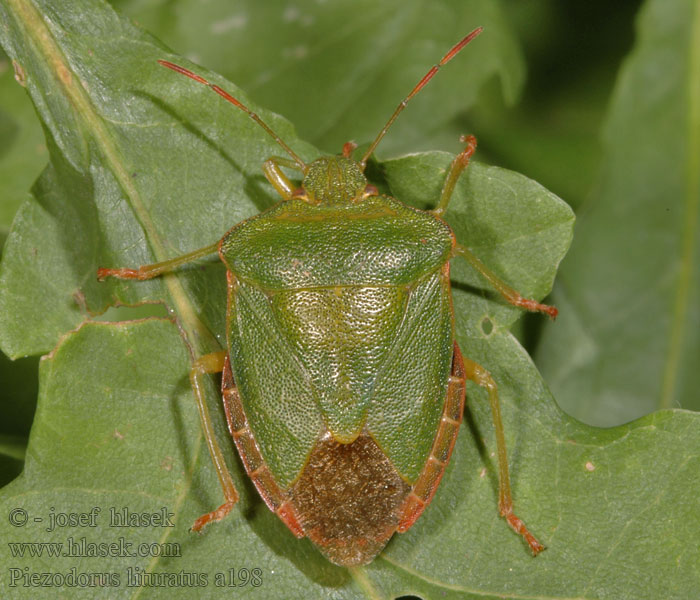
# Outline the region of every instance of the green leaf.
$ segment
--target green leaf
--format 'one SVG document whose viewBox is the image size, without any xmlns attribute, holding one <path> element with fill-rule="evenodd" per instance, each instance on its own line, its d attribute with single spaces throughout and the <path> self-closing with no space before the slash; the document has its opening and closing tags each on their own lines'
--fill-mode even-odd
<svg viewBox="0 0 700 600">
<path fill-rule="evenodd" d="M 27 190 L 47 161 L 47 151 L 40 126 L 31 103 L 27 101 L 25 92 L 16 79 L 21 79 L 21 74 L 17 75 L 10 60 L 5 53 L 0 50 L 0 249 L 8 232 L 14 215 L 19 205 L 27 196 Z"/>
<path fill-rule="evenodd" d="M 622 427 L 603 431 L 581 425 L 560 412 L 529 358 L 506 329 L 518 315 L 457 260 L 453 266 L 457 336 L 465 354 L 490 369 L 500 388 L 517 513 L 549 548 L 535 560 L 498 514 L 494 434 L 484 392 L 470 385 L 468 413 L 452 461 L 433 502 L 410 532 L 397 536 L 370 566 L 349 570 L 330 565 L 306 540 L 297 540 L 258 498 L 233 451 L 213 381 L 206 396 L 242 500 L 230 516 L 197 535 L 187 532 L 194 518 L 221 503 L 221 493 L 200 429 L 188 379 L 192 357 L 223 343 L 224 271 L 214 257 L 154 281 L 96 283 L 98 266 L 134 266 L 173 256 L 209 244 L 235 223 L 276 201 L 259 169 L 264 158 L 282 151 L 249 119 L 202 86 L 155 65 L 156 58 L 169 58 L 188 65 L 102 4 L 85 0 L 55 9 L 51 3 L 4 0 L 0 5 L 0 38 L 9 55 L 24 67 L 29 91 L 47 131 L 51 162 L 15 221 L 0 268 L 0 344 L 12 356 L 54 350 L 41 362 L 39 402 L 23 475 L 0 492 L 0 562 L 5 565 L 0 590 L 1 597 L 51 597 L 75 594 L 70 578 L 85 572 L 117 575 L 87 591 L 93 597 L 155 597 L 388 598 L 414 593 L 424 598 L 688 598 L 699 586 L 695 500 L 700 492 L 698 415 L 668 410 Z M 521 175 L 476 164 L 461 178 L 447 216 L 459 239 L 479 252 L 488 265 L 528 295 L 544 296 L 571 238 L 572 214 L 560 200 Z M 380 182 L 393 194 L 419 206 L 434 205 L 450 156 L 431 152 L 378 164 Z M 22 542 L 67 542 L 87 543 L 158 544 L 172 556 L 19 557 Z M 114 303 L 167 302 L 174 320 L 153 318 L 119 323 L 91 322 L 87 309 L 97 311 Z M 172 513 L 173 526 L 109 527 L 110 508 L 138 513 Z M 288 122 L 250 104 L 306 160 L 317 152 L 297 138 Z M 260 568 L 261 585 L 217 588 L 216 572 L 243 578 L 242 569 Z M 89 513 L 99 507 L 94 525 L 50 527 L 52 515 Z M 53 573 L 64 583 L 47 589 L 23 581 L 25 566 L 28 573 Z M 129 585 L 128 571 L 160 578 L 164 585 Z M 198 70 L 248 103 L 247 96 L 213 73 Z M 26 525 L 11 524 L 8 518 L 22 515 L 26 511 Z"/>
<path fill-rule="evenodd" d="M 605 151 L 599 185 L 581 216 L 574 245 L 563 266 L 555 297 L 562 310 L 557 327 L 548 327 L 537 359 L 563 409 L 592 424 L 611 425 L 629 420 L 659 408 L 678 407 L 700 409 L 700 325 L 700 77 L 700 9 L 696 3 L 648 1 L 638 18 L 636 46 L 620 73 L 604 133 Z"/>
</svg>

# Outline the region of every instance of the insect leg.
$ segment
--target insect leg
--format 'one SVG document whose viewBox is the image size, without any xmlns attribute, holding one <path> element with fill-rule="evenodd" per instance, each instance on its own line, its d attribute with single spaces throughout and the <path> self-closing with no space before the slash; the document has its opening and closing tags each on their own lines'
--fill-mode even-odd
<svg viewBox="0 0 700 600">
<path fill-rule="evenodd" d="M 462 173 L 468 165 L 471 157 L 475 152 L 477 144 L 476 138 L 472 135 L 460 136 L 460 141 L 467 144 L 464 150 L 455 157 L 452 162 L 441 192 L 440 200 L 437 207 L 431 211 L 434 215 L 441 217 L 446 211 L 453 194 L 457 181 Z"/>
<path fill-rule="evenodd" d="M 515 306 L 523 308 L 530 311 L 546 313 L 552 319 L 556 318 L 558 311 L 556 307 L 539 303 L 532 299 L 525 298 L 518 292 L 509 286 L 494 273 L 488 269 L 480 259 L 476 256 L 466 247 L 457 243 L 453 255 L 460 256 L 469 262 L 503 297 L 507 302 Z"/>
<path fill-rule="evenodd" d="M 136 269 L 126 268 L 99 268 L 97 272 L 98 281 L 102 281 L 108 277 L 115 277 L 121 279 L 128 279 L 147 280 L 173 270 L 180 265 L 190 262 L 207 255 L 217 252 L 219 241 L 213 244 L 165 261 L 148 265 L 141 266 Z"/>
<path fill-rule="evenodd" d="M 222 452 L 216 440 L 213 424 L 207 407 L 201 378 L 207 374 L 219 372 L 223 370 L 226 352 L 221 351 L 200 356 L 195 362 L 190 372 L 190 380 L 195 396 L 202 426 L 209 451 L 226 500 L 219 508 L 198 518 L 192 526 L 192 531 L 199 531 L 210 522 L 223 519 L 232 509 L 239 497 L 234 485 Z"/>
<path fill-rule="evenodd" d="M 477 363 L 465 357 L 464 364 L 466 378 L 486 389 L 488 393 L 496 436 L 498 456 L 499 490 L 499 512 L 506 520 L 511 528 L 525 539 L 529 545 L 534 556 L 544 550 L 544 546 L 539 543 L 526 527 L 522 520 L 513 513 L 513 506 L 504 432 L 501 417 L 497 386 L 489 372 Z"/>
<path fill-rule="evenodd" d="M 295 188 L 291 182 L 282 171 L 280 167 L 283 166 L 290 168 L 299 169 L 296 163 L 289 159 L 282 157 L 269 157 L 263 164 L 262 168 L 265 176 L 284 200 L 288 200 L 291 196 Z"/>
</svg>

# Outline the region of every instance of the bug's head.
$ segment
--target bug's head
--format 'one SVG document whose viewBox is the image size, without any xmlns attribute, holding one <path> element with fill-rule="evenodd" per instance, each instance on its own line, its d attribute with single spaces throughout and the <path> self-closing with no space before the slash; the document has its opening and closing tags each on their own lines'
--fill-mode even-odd
<svg viewBox="0 0 700 600">
<path fill-rule="evenodd" d="M 377 195 L 376 189 L 368 183 L 359 164 L 353 160 L 344 156 L 330 156 L 320 158 L 312 162 L 308 167 L 302 183 L 305 199 L 312 204 L 333 204 L 356 203 L 371 195 Z"/>
</svg>

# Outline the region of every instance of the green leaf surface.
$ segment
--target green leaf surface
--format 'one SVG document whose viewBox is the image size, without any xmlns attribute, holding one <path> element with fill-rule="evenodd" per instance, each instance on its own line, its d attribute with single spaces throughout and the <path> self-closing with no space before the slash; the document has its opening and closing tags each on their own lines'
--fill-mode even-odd
<svg viewBox="0 0 700 600">
<path fill-rule="evenodd" d="M 574 244 L 563 266 L 555 297 L 562 310 L 557 327 L 547 328 L 537 359 L 559 402 L 567 412 L 591 424 L 609 425 L 625 422 L 659 408 L 679 407 L 700 409 L 700 220 L 700 7 L 697 2 L 679 0 L 674 2 L 648 1 L 638 17 L 636 46 L 620 73 L 604 132 L 605 151 L 599 185 L 581 215 Z"/>
<path fill-rule="evenodd" d="M 518 315 L 458 260 L 452 266 L 457 335 L 465 355 L 488 367 L 500 387 L 517 513 L 549 548 L 535 560 L 498 514 L 494 435 L 485 393 L 470 385 L 468 414 L 451 462 L 434 501 L 410 532 L 397 536 L 370 566 L 349 570 L 330 565 L 307 540 L 297 540 L 258 498 L 232 448 L 213 381 L 206 395 L 242 499 L 230 516 L 196 536 L 187 530 L 195 518 L 221 503 L 221 492 L 201 433 L 188 379 L 192 356 L 218 347 L 223 334 L 224 270 L 213 258 L 151 282 L 95 282 L 98 266 L 134 266 L 173 256 L 209 244 L 235 223 L 271 205 L 276 195 L 260 174 L 262 160 L 281 151 L 249 119 L 203 87 L 155 65 L 157 57 L 188 64 L 98 2 L 78 1 L 57 11 L 50 2 L 1 1 L 0 38 L 9 55 L 21 64 L 47 134 L 51 160 L 16 219 L 0 265 L 0 345 L 13 356 L 53 350 L 41 361 L 39 401 L 22 476 L 1 491 L 0 597 L 18 598 L 73 596 L 101 597 L 391 598 L 411 593 L 426 598 L 689 598 L 700 584 L 697 547 L 700 445 L 697 414 L 667 410 L 615 429 L 601 430 L 579 424 L 559 411 L 530 359 L 507 330 Z M 522 175 L 474 163 L 459 183 L 447 217 L 459 240 L 473 248 L 490 267 L 527 295 L 545 296 L 571 237 L 572 213 L 559 199 Z M 417 207 L 434 206 L 451 156 L 427 152 L 373 165 L 379 185 Z M 163 550 L 171 556 L 29 556 L 39 548 L 15 545 L 26 542 L 79 543 L 117 543 L 116 553 Z M 166 301 L 173 317 L 113 323 L 91 321 L 87 309 L 98 312 L 114 302 L 131 303 Z M 172 514 L 173 526 L 110 527 L 110 509 Z M 281 118 L 252 106 L 306 160 L 316 155 Z M 80 573 L 110 573 L 106 584 L 79 590 L 69 582 Z M 62 583 L 45 589 L 22 579 L 25 572 L 58 574 Z M 52 514 L 85 514 L 88 524 L 51 528 Z M 247 96 L 215 74 L 200 71 L 247 102 Z M 260 585 L 243 584 L 244 571 L 260 568 Z M 230 579 L 233 568 L 238 587 L 218 587 L 216 573 Z M 166 583 L 144 586 L 143 572 Z"/>
<path fill-rule="evenodd" d="M 21 78 L 21 73 L 17 75 L 10 60 L 4 52 L 0 51 L 0 248 L 9 230 L 14 215 L 19 205 L 27 196 L 27 191 L 47 161 L 48 155 L 41 128 L 31 103 L 27 101 L 25 91 L 18 82 Z"/>
</svg>

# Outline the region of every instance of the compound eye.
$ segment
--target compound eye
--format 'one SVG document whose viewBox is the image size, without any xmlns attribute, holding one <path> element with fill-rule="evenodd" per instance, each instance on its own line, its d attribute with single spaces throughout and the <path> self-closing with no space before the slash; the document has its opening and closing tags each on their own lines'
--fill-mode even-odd
<svg viewBox="0 0 700 600">
<path fill-rule="evenodd" d="M 363 194 L 363 198 L 366 198 L 379 195 L 378 189 L 373 185 L 368 183 L 365 187 Z"/>
<path fill-rule="evenodd" d="M 354 141 L 351 141 L 347 142 L 343 145 L 342 154 L 344 157 L 349 158 L 351 157 L 352 153 L 358 146 Z"/>
</svg>

